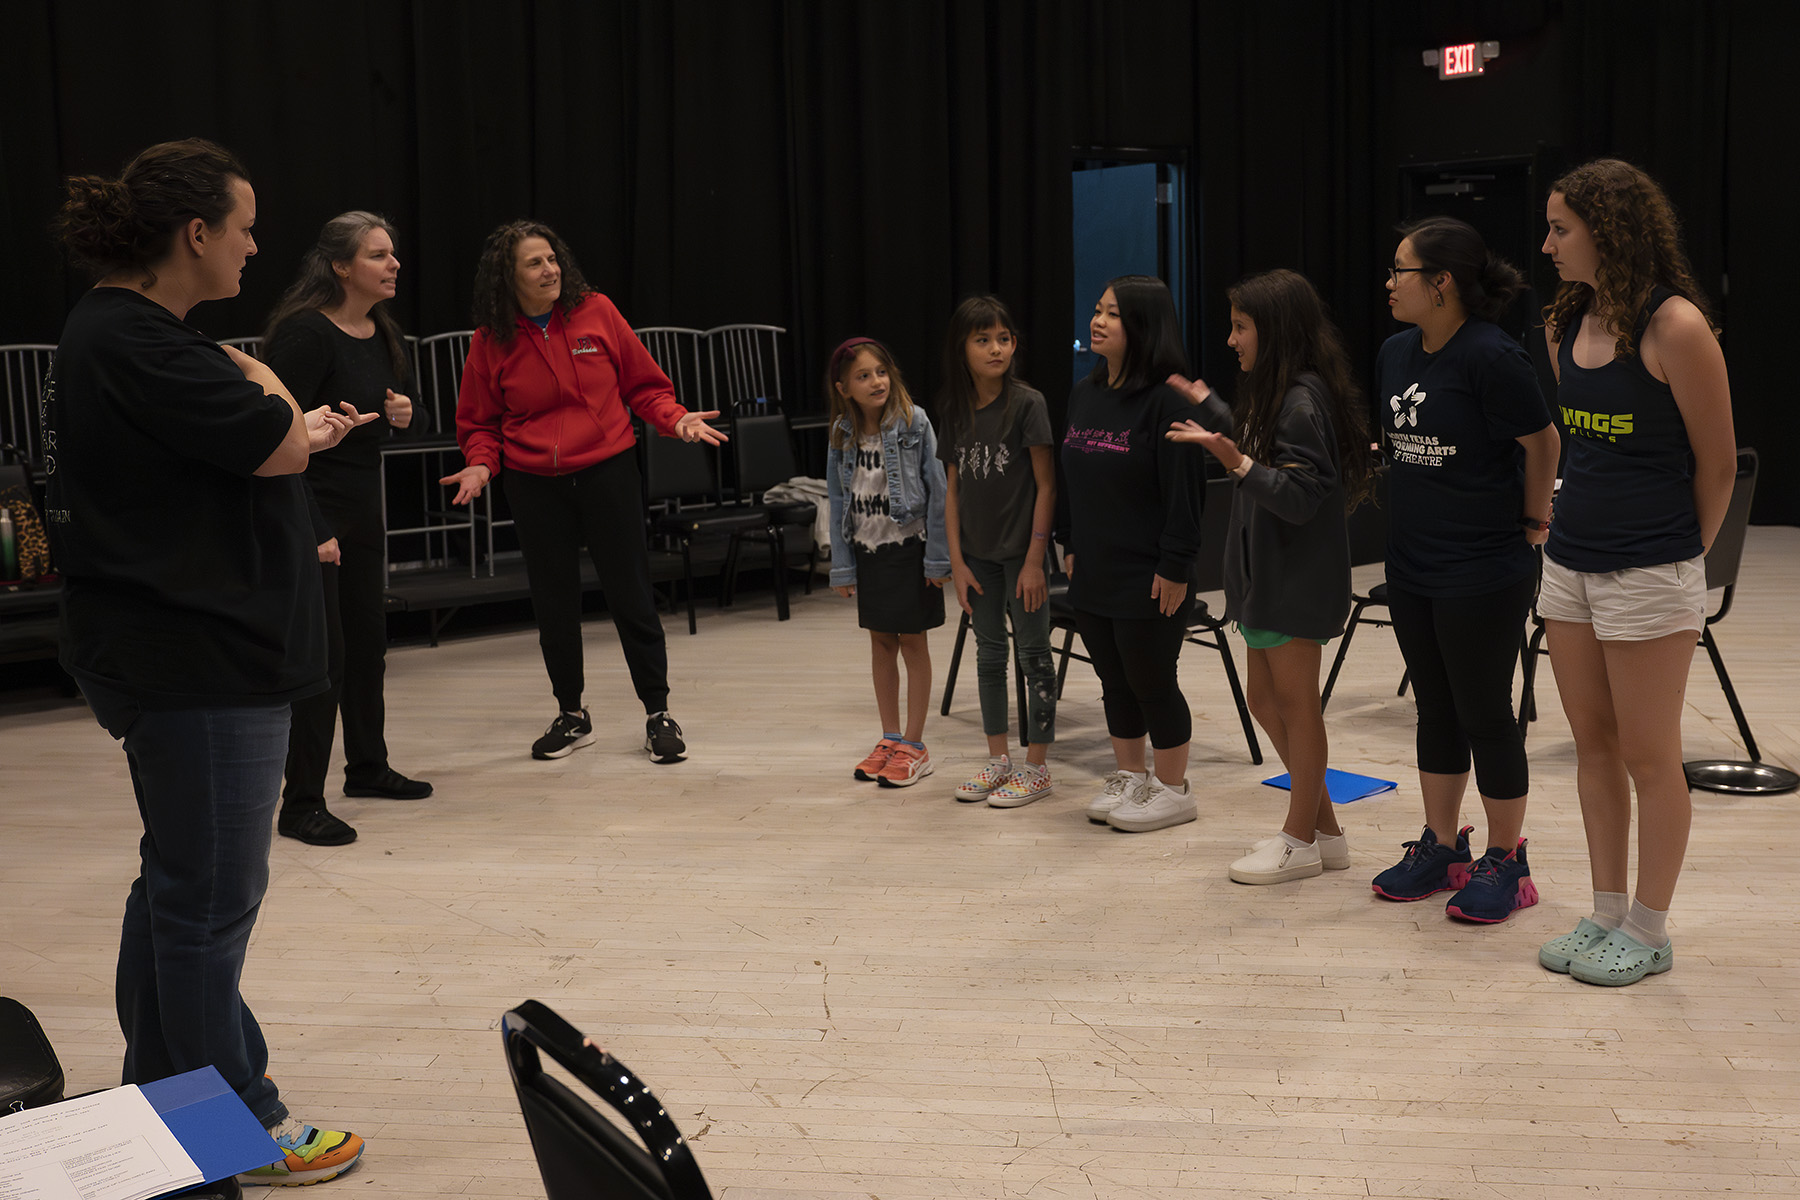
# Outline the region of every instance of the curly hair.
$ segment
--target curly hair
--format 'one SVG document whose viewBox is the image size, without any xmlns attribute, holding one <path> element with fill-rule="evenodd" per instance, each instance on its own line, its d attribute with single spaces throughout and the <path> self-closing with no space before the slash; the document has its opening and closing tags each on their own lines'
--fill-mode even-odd
<svg viewBox="0 0 1800 1200">
<path fill-rule="evenodd" d="M 1553 338 L 1560 341 L 1595 301 L 1615 332 L 1615 355 L 1623 357 L 1635 356 L 1642 331 L 1634 316 L 1644 311 L 1656 286 L 1666 287 L 1695 304 L 1717 337 L 1719 330 L 1680 241 L 1679 220 L 1665 192 L 1650 176 L 1632 164 L 1616 159 L 1601 159 L 1573 168 L 1550 186 L 1551 195 L 1561 194 L 1570 211 L 1586 224 L 1598 252 L 1597 287 L 1581 282 L 1563 282 L 1543 314 Z"/>
<path fill-rule="evenodd" d="M 549 226 L 529 220 L 519 220 L 500 226 L 489 235 L 478 260 L 475 278 L 472 316 L 475 327 L 487 330 L 491 337 L 503 344 L 509 341 L 516 331 L 520 313 L 514 289 L 515 249 L 525 238 L 538 237 L 548 242 L 561 271 L 561 291 L 557 304 L 566 316 L 587 296 L 597 292 L 586 281 L 567 246 Z"/>
<path fill-rule="evenodd" d="M 1251 321 L 1256 331 L 1257 349 L 1251 369 L 1242 379 L 1235 418 L 1241 447 L 1252 459 L 1273 465 L 1274 439 L 1284 397 L 1304 373 L 1319 378 L 1334 431 L 1347 504 L 1352 509 L 1372 494 L 1374 484 L 1365 404 L 1340 333 L 1314 287 L 1304 276 L 1290 270 L 1277 269 L 1248 277 L 1227 290 L 1229 305 Z"/>
</svg>

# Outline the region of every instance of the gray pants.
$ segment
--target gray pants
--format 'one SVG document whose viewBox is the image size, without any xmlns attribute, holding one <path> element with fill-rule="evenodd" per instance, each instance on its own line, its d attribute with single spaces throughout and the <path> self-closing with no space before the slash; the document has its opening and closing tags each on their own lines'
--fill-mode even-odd
<svg viewBox="0 0 1800 1200">
<path fill-rule="evenodd" d="M 1029 743 L 1053 743 L 1057 690 L 1049 643 L 1050 624 L 1048 604 L 1027 613 L 1023 600 L 1014 595 L 1025 556 L 999 561 L 964 556 L 965 563 L 983 589 L 980 594 L 970 589 L 971 625 L 976 638 L 978 687 L 984 732 L 991 736 L 1009 732 L 1009 701 L 1007 612 L 1010 608 L 1013 634 L 1025 683 L 1026 713 L 1022 714 L 1024 736 Z"/>
</svg>

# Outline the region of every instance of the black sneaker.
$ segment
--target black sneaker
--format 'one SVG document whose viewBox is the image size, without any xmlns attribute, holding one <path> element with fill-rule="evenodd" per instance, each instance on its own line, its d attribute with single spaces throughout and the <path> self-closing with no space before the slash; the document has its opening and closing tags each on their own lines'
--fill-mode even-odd
<svg viewBox="0 0 1800 1200">
<path fill-rule="evenodd" d="M 1531 877 L 1526 855 L 1527 839 L 1520 838 L 1515 849 L 1509 852 L 1500 847 L 1491 847 L 1473 867 L 1466 885 L 1453 896 L 1446 906 L 1447 915 L 1471 922 L 1490 924 L 1504 921 L 1517 910 L 1538 903 L 1539 896 Z"/>
<path fill-rule="evenodd" d="M 1404 843 L 1406 850 L 1401 861 L 1378 875 L 1371 883 L 1372 891 L 1387 899 L 1401 901 L 1418 901 L 1442 891 L 1459 889 L 1468 884 L 1472 861 L 1468 838 L 1474 826 L 1465 826 L 1459 831 L 1454 849 L 1439 843 L 1432 829 L 1426 825 L 1419 839 Z"/>
<path fill-rule="evenodd" d="M 685 756 L 686 747 L 680 726 L 666 711 L 647 718 L 645 748 L 654 763 L 665 764 L 682 761 Z"/>
<path fill-rule="evenodd" d="M 357 832 L 352 826 L 330 813 L 322 800 L 315 803 L 285 804 L 281 810 L 277 822 L 277 832 L 282 836 L 296 839 L 310 845 L 323 846 L 337 846 L 349 844 L 357 839 Z"/>
<path fill-rule="evenodd" d="M 343 787 L 344 795 L 352 797 L 376 797 L 400 800 L 414 800 L 426 798 L 433 794 L 433 787 L 429 782 L 411 779 L 390 768 L 370 780 L 358 781 L 346 780 Z"/>
<path fill-rule="evenodd" d="M 542 736 L 533 743 L 532 758 L 542 760 L 559 758 L 567 755 L 574 750 L 591 744 L 594 740 L 591 722 L 588 712 L 584 707 L 577 716 L 560 711 Z"/>
</svg>

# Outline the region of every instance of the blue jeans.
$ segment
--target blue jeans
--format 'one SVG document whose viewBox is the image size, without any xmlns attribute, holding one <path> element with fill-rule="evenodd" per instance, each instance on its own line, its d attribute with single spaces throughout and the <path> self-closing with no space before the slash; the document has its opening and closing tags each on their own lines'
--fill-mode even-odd
<svg viewBox="0 0 1800 1200">
<path fill-rule="evenodd" d="M 247 946 L 268 882 L 272 818 L 277 807 L 291 721 L 289 704 L 147 712 L 122 693 L 86 683 L 82 687 L 98 720 L 114 736 L 122 739 L 143 825 L 140 874 L 131 887 L 125 908 L 116 981 L 116 1007 L 126 1046 L 121 1083 L 145 1083 L 212 1064 L 266 1128 L 286 1119 L 287 1110 L 274 1083 L 265 1076 L 269 1056 L 262 1031 L 238 990 Z"/>
<path fill-rule="evenodd" d="M 1013 634 L 1025 683 L 1026 713 L 1020 714 L 1027 743 L 1044 744 L 1054 743 L 1056 684 L 1050 648 L 1049 604 L 1027 613 L 1024 601 L 1015 595 L 1024 556 L 1001 561 L 965 556 L 964 562 L 984 591 L 978 593 L 970 588 L 971 626 L 976 637 L 978 686 L 984 733 L 993 736 L 1009 732 L 1008 703 L 1009 694 L 1007 612 L 1011 613 Z"/>
</svg>

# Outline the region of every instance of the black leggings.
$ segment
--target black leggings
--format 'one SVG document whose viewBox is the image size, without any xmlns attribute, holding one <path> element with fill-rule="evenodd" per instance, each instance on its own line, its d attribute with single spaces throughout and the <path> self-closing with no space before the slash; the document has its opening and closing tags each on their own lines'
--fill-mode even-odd
<svg viewBox="0 0 1800 1200">
<path fill-rule="evenodd" d="M 546 477 L 513 470 L 502 476 L 527 572 L 543 657 L 559 707 L 566 712 L 580 709 L 584 687 L 580 553 L 585 544 L 596 569 L 609 612 L 618 633 L 636 693 L 649 714 L 666 709 L 668 693 L 666 644 L 650 578 L 644 531 L 640 477 L 633 453 L 627 451 L 570 475 Z"/>
<path fill-rule="evenodd" d="M 1187 628 L 1188 610 L 1186 606 L 1174 616 L 1137 619 L 1108 617 L 1077 609 L 1075 615 L 1077 628 L 1103 689 L 1103 704 L 1109 733 L 1113 738 L 1135 740 L 1148 734 L 1153 749 L 1169 749 L 1186 744 L 1191 738 L 1191 713 L 1178 682 L 1179 655 Z"/>
<path fill-rule="evenodd" d="M 1523 626 L 1535 589 L 1535 579 L 1529 577 L 1497 592 L 1465 597 L 1425 597 L 1388 584 L 1389 606 L 1395 634 L 1410 675 L 1418 711 L 1416 750 L 1419 770 L 1434 774 L 1458 775 L 1469 770 L 1472 757 L 1479 794 L 1497 800 L 1519 799 L 1529 791 L 1529 773 L 1523 738 L 1512 710 L 1513 669 L 1518 660 Z"/>
</svg>

